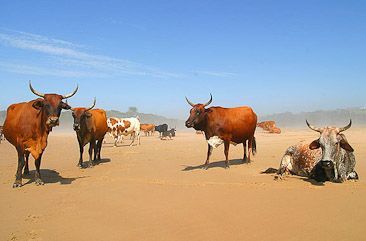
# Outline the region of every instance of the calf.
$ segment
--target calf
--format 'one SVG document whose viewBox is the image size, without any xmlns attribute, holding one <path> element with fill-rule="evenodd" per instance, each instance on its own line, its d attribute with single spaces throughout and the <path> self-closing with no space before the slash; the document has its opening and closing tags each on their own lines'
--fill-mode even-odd
<svg viewBox="0 0 366 241">
<path fill-rule="evenodd" d="M 166 131 L 165 131 L 162 133 L 161 140 L 163 139 L 167 139 L 165 138 L 169 137 L 169 139 L 173 139 L 171 138 L 176 136 L 175 135 L 176 129 L 174 128 L 170 129 L 172 130 Z"/>
<path fill-rule="evenodd" d="M 78 107 L 80 108 L 72 108 L 72 114 L 74 121 L 73 127 L 76 133 L 79 145 L 80 155 L 78 166 L 83 168 L 83 154 L 84 146 L 89 143 L 89 167 L 93 166 L 93 162 L 92 155 L 94 150 L 94 162 L 101 159 L 101 150 L 104 137 L 108 129 L 107 124 L 107 119 L 105 111 L 100 109 L 93 109 L 95 105 L 96 100 L 94 98 L 94 102 L 92 106 L 88 108 Z"/>
</svg>

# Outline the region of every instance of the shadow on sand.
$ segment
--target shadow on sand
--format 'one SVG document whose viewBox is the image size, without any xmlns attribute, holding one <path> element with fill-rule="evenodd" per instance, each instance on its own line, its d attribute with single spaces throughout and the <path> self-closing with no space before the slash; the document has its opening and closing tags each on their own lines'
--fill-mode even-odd
<svg viewBox="0 0 366 241">
<path fill-rule="evenodd" d="M 86 176 L 70 178 L 65 178 L 60 175 L 60 173 L 54 170 L 46 169 L 42 169 L 40 170 L 42 179 L 45 184 L 50 183 L 59 183 L 62 185 L 66 185 L 70 184 L 77 179 L 86 178 Z M 31 170 L 33 171 L 30 171 L 29 175 L 23 176 L 23 179 L 29 180 L 27 182 L 22 185 L 25 185 L 30 184 L 34 182 L 35 176 L 36 171 L 35 170 Z"/>
<path fill-rule="evenodd" d="M 209 164 L 207 168 L 207 169 L 214 168 L 226 168 L 226 163 L 224 159 L 223 161 L 219 161 L 210 163 Z M 185 166 L 185 168 L 181 170 L 183 171 L 191 171 L 199 169 L 204 169 L 205 165 L 203 163 L 202 165 L 194 166 Z M 243 162 L 243 160 L 241 159 L 236 159 L 232 160 L 229 160 L 229 165 L 231 166 L 235 165 L 248 164 L 247 162 Z"/>
</svg>

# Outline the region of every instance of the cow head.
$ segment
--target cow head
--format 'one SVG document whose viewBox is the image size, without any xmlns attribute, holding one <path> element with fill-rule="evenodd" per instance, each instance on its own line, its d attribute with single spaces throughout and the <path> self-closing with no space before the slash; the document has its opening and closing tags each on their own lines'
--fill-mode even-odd
<svg viewBox="0 0 366 241">
<path fill-rule="evenodd" d="M 66 103 L 61 100 L 69 98 L 76 94 L 78 90 L 78 85 L 76 88 L 72 93 L 66 95 L 52 94 L 44 94 L 37 91 L 32 87 L 31 82 L 30 80 L 29 82 L 29 87 L 32 92 L 33 93 L 38 96 L 43 98 L 36 99 L 32 105 L 33 107 L 34 108 L 41 111 L 45 114 L 47 118 L 46 123 L 47 126 L 52 128 L 53 127 L 58 125 L 59 123 L 59 119 L 61 112 L 62 109 L 71 109 L 71 107 Z"/>
<path fill-rule="evenodd" d="M 88 130 L 90 127 L 90 117 L 92 117 L 92 114 L 88 111 L 92 109 L 93 109 L 96 103 L 96 99 L 94 97 L 94 101 L 92 106 L 88 108 L 81 108 L 83 107 L 76 108 L 72 108 L 72 115 L 74 119 L 73 129 L 78 132 L 81 128 L 81 124 L 84 123 L 86 123 Z"/>
<path fill-rule="evenodd" d="M 324 168 L 332 168 L 336 161 L 339 154 L 340 148 L 341 148 L 349 152 L 353 152 L 354 150 L 347 141 L 345 137 L 341 132 L 345 131 L 351 127 L 352 122 L 350 119 L 350 123 L 346 126 L 342 128 L 330 127 L 318 128 L 311 125 L 306 121 L 307 124 L 310 129 L 320 133 L 320 138 L 312 142 L 308 147 L 312 150 L 320 148 L 322 149 L 322 157 L 321 161 Z"/>
<path fill-rule="evenodd" d="M 212 100 L 212 96 L 210 93 L 210 100 L 205 104 L 194 104 L 188 100 L 187 96 L 186 99 L 187 103 L 192 106 L 192 109 L 190 111 L 190 115 L 188 119 L 185 124 L 187 128 L 191 128 L 192 127 L 194 128 L 198 126 L 203 121 L 205 117 L 206 111 L 205 107 L 211 104 Z"/>
</svg>

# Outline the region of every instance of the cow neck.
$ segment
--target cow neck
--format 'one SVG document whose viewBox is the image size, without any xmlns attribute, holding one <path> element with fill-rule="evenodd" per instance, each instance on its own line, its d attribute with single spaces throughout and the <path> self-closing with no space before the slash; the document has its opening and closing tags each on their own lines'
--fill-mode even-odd
<svg viewBox="0 0 366 241">
<path fill-rule="evenodd" d="M 86 121 L 82 121 L 84 122 L 80 125 L 80 129 L 81 130 L 77 131 L 77 135 L 80 137 L 84 137 L 88 131 Z"/>
</svg>

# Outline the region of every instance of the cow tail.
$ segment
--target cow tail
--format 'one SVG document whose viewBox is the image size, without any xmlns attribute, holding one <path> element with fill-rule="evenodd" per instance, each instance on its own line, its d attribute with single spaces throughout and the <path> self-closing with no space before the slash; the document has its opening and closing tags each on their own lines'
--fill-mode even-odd
<svg viewBox="0 0 366 241">
<path fill-rule="evenodd" d="M 255 156 L 257 152 L 256 141 L 256 139 L 253 135 L 252 142 L 252 152 L 253 156 Z"/>
</svg>

